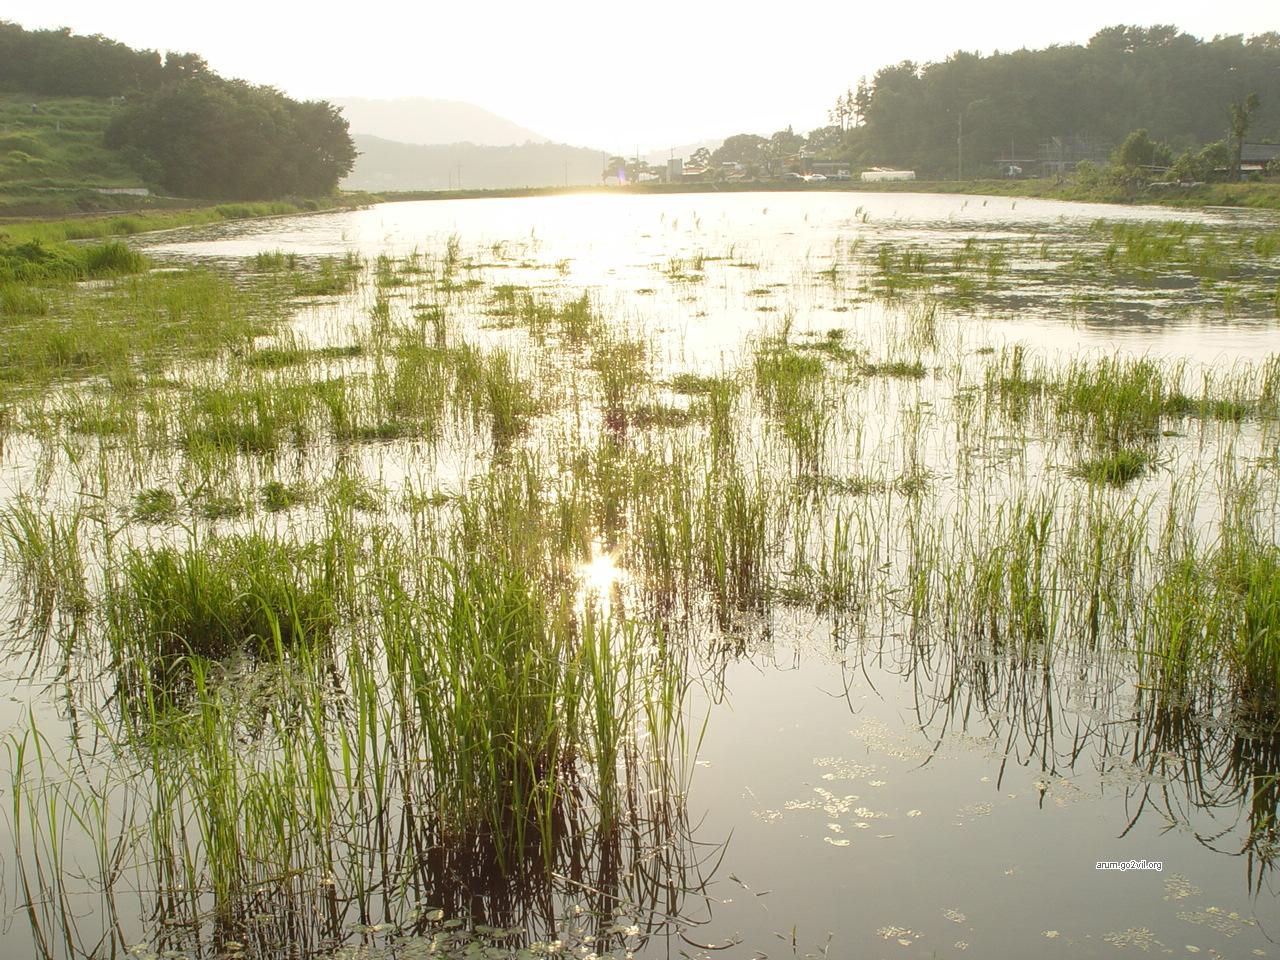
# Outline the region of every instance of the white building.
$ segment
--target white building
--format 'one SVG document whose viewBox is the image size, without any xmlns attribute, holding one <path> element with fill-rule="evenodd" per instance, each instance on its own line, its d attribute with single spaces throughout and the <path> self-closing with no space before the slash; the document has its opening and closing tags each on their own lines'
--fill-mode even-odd
<svg viewBox="0 0 1280 960">
<path fill-rule="evenodd" d="M 898 170 L 883 168 L 872 168 L 861 173 L 861 180 L 867 182 L 902 181 L 916 180 L 915 170 Z"/>
</svg>

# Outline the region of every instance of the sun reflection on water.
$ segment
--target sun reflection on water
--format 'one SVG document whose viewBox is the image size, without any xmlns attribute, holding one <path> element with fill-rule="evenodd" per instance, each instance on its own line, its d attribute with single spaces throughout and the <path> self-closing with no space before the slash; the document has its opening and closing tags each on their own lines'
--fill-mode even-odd
<svg viewBox="0 0 1280 960">
<path fill-rule="evenodd" d="M 577 599 L 579 607 L 584 609 L 589 605 L 593 605 L 603 614 L 608 615 L 614 595 L 629 578 L 628 570 L 618 565 L 618 547 L 607 549 L 597 541 L 592 547 L 592 556 L 589 561 L 579 566 L 576 573 L 579 586 Z"/>
</svg>

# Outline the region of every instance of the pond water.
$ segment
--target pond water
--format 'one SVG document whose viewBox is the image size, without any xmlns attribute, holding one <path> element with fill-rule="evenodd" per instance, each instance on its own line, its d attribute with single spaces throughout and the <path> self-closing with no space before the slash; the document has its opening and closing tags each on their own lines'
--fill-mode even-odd
<svg viewBox="0 0 1280 960">
<path fill-rule="evenodd" d="M 1125 546 L 1151 559 L 1163 548 L 1162 530 L 1180 523 L 1211 545 L 1232 514 L 1237 481 L 1251 483 L 1251 525 L 1264 545 L 1275 545 L 1276 424 L 1265 414 L 1168 416 L 1135 443 L 1151 457 L 1144 474 L 1124 485 L 1090 485 L 1077 472 L 1088 451 L 1062 398 L 1019 412 L 1011 383 L 1068 383 L 1072 364 L 1151 360 L 1177 382 L 1254 404 L 1269 358 L 1279 350 L 1276 249 L 1257 245 L 1246 263 L 1233 241 L 1279 229 L 1266 215 L 955 196 L 793 192 L 782 194 L 582 196 L 405 203 L 156 234 L 137 241 L 156 261 L 245 269 L 255 255 L 278 252 L 312 265 L 327 257 L 435 257 L 455 243 L 468 282 L 446 297 L 452 329 L 477 342 L 534 351 L 524 331 L 492 322 L 494 289 L 565 301 L 586 293 L 596 313 L 648 345 L 657 381 L 753 370 L 756 405 L 738 412 L 739 457 L 756 487 L 820 491 L 820 504 L 767 507 L 769 600 L 724 618 L 704 610 L 679 616 L 689 658 L 681 826 L 664 851 L 632 851 L 646 904 L 626 904 L 646 934 L 626 944 L 639 957 L 943 957 L 1280 956 L 1280 905 L 1274 827 L 1280 736 L 1265 718 L 1242 717 L 1214 663 L 1203 667 L 1216 694 L 1171 712 L 1132 657 L 1152 593 L 1139 593 L 1113 629 L 1087 634 L 1072 577 L 1087 562 L 1075 535 L 1095 521 L 1136 531 L 1132 540 L 1097 538 L 1101 566 L 1160 580 L 1162 563 L 1119 558 Z M 456 490 L 504 466 L 501 457 L 462 438 L 431 447 L 396 439 L 344 454 L 396 499 L 418 488 Z M 34 716 L 52 754 L 103 734 L 69 707 L 83 698 L 111 714 L 111 688 L 65 697 L 66 668 L 14 659 L 7 669 L 0 725 L 16 736 Z M 1055 618 L 1046 634 L 971 627 L 1034 579 L 1010 560 L 996 590 L 984 579 L 1045 502 L 1061 579 L 1042 579 Z M 376 290 L 372 268 L 355 291 L 294 304 L 289 324 L 313 347 L 347 341 L 384 299 L 392 320 L 408 318 L 426 302 L 410 283 Z M 761 358 L 781 349 L 860 367 L 820 388 L 820 440 L 797 439 L 783 411 L 770 407 Z M 647 610 L 633 521 L 605 534 L 597 590 L 619 618 Z M 35 490 L 57 503 L 61 459 L 19 431 L 6 445 L 0 475 L 12 503 Z M 841 522 L 858 547 L 854 602 L 817 601 L 805 585 L 837 560 L 830 531 Z M 7 857 L 0 949 L 16 957 L 32 950 L 18 857 Z M 154 920 L 125 912 L 126 931 L 78 935 L 83 956 L 154 939 Z M 1186 227 L 1189 249 L 1129 262 L 1128 228 L 1175 232 Z M 517 443 L 551 458 L 572 413 L 544 414 Z M 182 476 L 181 453 L 154 452 L 126 486 L 149 488 Z M 106 897 L 90 878 L 71 908 L 89 930 Z M 408 957 L 418 948 L 359 931 L 351 941 Z M 182 542 L 184 529 L 147 530 L 120 540 Z M 1098 870 L 1099 861 L 1152 861 L 1159 869 Z M 223 944 L 174 948 L 199 955 L 236 955 Z M 300 473 L 328 476 L 337 453 Z M 692 426 L 694 448 L 713 443 Z M 1043 365 L 1023 376 L 1023 355 Z M 288 532 L 288 513 L 267 521 Z"/>
<path fill-rule="evenodd" d="M 760 319 L 737 295 L 744 290 L 786 284 L 793 303 L 812 312 L 800 320 L 819 325 L 825 315 L 823 297 L 806 298 L 813 265 L 837 260 L 852 243 L 917 245 L 947 256 L 968 240 L 1005 241 L 1034 248 L 1047 241 L 1061 259 L 1088 242 L 1087 227 L 1100 221 L 1150 223 L 1175 221 L 1215 225 L 1274 224 L 1271 213 L 1224 209 L 1200 211 L 956 195 L 805 193 L 641 196 L 575 196 L 382 204 L 367 209 L 242 223 L 157 235 L 143 244 L 155 255 L 229 260 L 277 250 L 302 256 L 403 254 L 437 248 L 456 235 L 474 250 L 494 249 L 517 267 L 497 270 L 493 281 L 539 282 L 595 290 L 612 306 L 656 329 L 676 328 L 694 356 L 701 348 L 732 348 Z M 1074 276 L 1070 287 L 1042 280 L 1031 266 L 999 315 L 1007 338 L 1032 337 L 1056 347 L 1099 346 L 1209 357 L 1261 356 L 1274 349 L 1273 324 L 1222 323 L 1184 314 L 1187 300 L 1149 283 L 1137 288 Z M 746 265 L 745 269 L 723 271 L 711 291 L 682 289 L 635 295 L 656 288 L 655 271 L 665 271 L 672 260 L 700 254 Z M 1105 298 L 1104 310 L 1063 311 L 1071 296 Z"/>
</svg>

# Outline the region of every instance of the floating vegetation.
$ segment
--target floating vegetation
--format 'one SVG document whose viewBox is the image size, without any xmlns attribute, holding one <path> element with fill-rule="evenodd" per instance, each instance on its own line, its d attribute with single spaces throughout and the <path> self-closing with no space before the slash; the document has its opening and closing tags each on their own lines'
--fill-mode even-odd
<svg viewBox="0 0 1280 960">
<path fill-rule="evenodd" d="M 1154 946 L 1160 946 L 1159 942 L 1147 927 L 1131 927 L 1121 931 L 1108 933 L 1103 937 L 1104 941 L 1118 948 L 1134 947 L 1147 952 Z M 1057 931 L 1049 931 L 1053 934 Z"/>
</svg>

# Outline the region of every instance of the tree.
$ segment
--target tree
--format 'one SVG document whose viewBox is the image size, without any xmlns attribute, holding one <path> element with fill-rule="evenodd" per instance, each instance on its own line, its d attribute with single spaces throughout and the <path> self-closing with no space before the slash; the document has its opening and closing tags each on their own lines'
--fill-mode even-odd
<svg viewBox="0 0 1280 960">
<path fill-rule="evenodd" d="M 809 132 L 805 140 L 805 147 L 811 154 L 827 156 L 841 152 L 845 142 L 846 132 L 839 127 L 834 125 L 817 128 Z"/>
<path fill-rule="evenodd" d="M 331 191 L 352 168 L 356 155 L 346 122 L 330 103 L 294 101 L 276 90 L 219 77 L 200 55 L 172 53 L 162 60 L 158 52 L 135 50 L 102 36 L 77 36 L 67 29 L 30 31 L 0 20 L 0 89 L 28 94 L 124 97 L 127 104 L 115 113 L 104 137 L 107 146 L 127 153 L 135 168 L 161 187 L 182 196 L 251 199 L 297 194 L 313 196 Z"/>
<path fill-rule="evenodd" d="M 204 58 L 192 53 L 181 54 L 171 52 L 166 55 L 164 65 L 164 75 L 165 83 L 210 76 L 212 72 Z"/>
<path fill-rule="evenodd" d="M 106 132 L 106 146 L 131 153 L 140 166 L 153 170 L 161 187 L 179 196 L 215 198 L 260 199 L 294 194 L 315 195 L 332 191 L 353 166 L 356 154 L 345 120 L 334 106 L 324 102 L 298 103 L 275 90 L 206 74 L 165 85 L 155 92 L 131 102 L 114 117 Z"/>
<path fill-rule="evenodd" d="M 712 159 L 712 152 L 706 147 L 700 147 L 691 154 L 690 159 L 690 164 L 694 166 L 707 167 L 711 165 Z"/>
<path fill-rule="evenodd" d="M 293 181 L 291 191 L 309 196 L 322 195 L 330 192 L 337 186 L 337 182 L 353 168 L 357 153 L 349 133 L 349 127 L 339 108 L 326 101 L 298 102 L 286 99 L 285 108 L 292 121 L 292 136 L 286 143 L 283 151 L 290 168 L 286 175 Z"/>
<path fill-rule="evenodd" d="M 857 106 L 855 96 L 852 89 L 847 89 L 844 94 L 837 97 L 835 104 L 828 112 L 828 118 L 831 124 L 838 127 L 841 132 L 846 131 L 853 123 L 857 114 Z"/>
<path fill-rule="evenodd" d="M 155 51 L 135 50 L 100 35 L 79 36 L 66 29 L 28 31 L 16 24 L 0 21 L 0 90 L 49 95 L 119 96 L 156 88 L 163 82 L 161 58 Z"/>
<path fill-rule="evenodd" d="M 804 137 L 794 132 L 792 128 L 788 127 L 772 134 L 764 148 L 765 156 L 771 172 L 779 172 L 786 161 L 797 156 L 804 149 L 805 143 Z"/>
<path fill-rule="evenodd" d="M 1229 166 L 1232 158 L 1231 150 L 1225 141 L 1218 141 L 1207 145 L 1197 152 L 1188 149 L 1176 160 L 1170 170 L 1170 178 L 1177 181 L 1207 181 L 1213 177 L 1214 171 Z"/>
<path fill-rule="evenodd" d="M 752 172 L 766 161 L 765 148 L 768 142 L 765 138 L 754 134 L 739 134 L 727 138 L 718 149 L 712 153 L 712 161 L 717 165 L 728 163 L 740 164 Z"/>
<path fill-rule="evenodd" d="M 871 100 L 872 90 L 864 76 L 859 82 L 857 90 L 852 100 L 854 126 L 858 126 L 865 122 L 868 106 Z"/>
<path fill-rule="evenodd" d="M 1112 165 L 1130 175 L 1139 175 L 1155 167 L 1168 167 L 1173 163 L 1172 153 L 1167 145 L 1152 140 L 1145 127 L 1131 132 L 1112 156 Z"/>
<path fill-rule="evenodd" d="M 1224 137 L 1223 106 L 1253 89 L 1262 103 L 1248 119 L 1248 138 L 1280 138 L 1280 35 L 1223 36 L 1204 41 L 1166 25 L 1136 27 L 1121 25 L 1100 30 L 1086 45 L 1064 45 L 981 56 L 962 52 L 923 66 L 908 62 L 884 67 L 854 90 L 855 113 L 845 149 L 849 158 L 864 164 L 902 165 L 932 176 L 956 171 L 958 138 L 962 136 L 964 167 L 971 172 L 987 167 L 999 157 L 1034 154 L 1045 140 L 1074 144 L 1065 159 L 1102 161 L 1136 126 L 1148 129 L 1150 140 L 1175 145 L 1178 153 Z"/>
<path fill-rule="evenodd" d="M 623 157 L 615 155 L 608 158 L 605 165 L 605 169 L 602 175 L 603 179 L 616 182 L 624 182 L 628 179 L 627 175 L 628 161 Z"/>
<path fill-rule="evenodd" d="M 1257 93 L 1250 93 L 1241 100 L 1230 103 L 1227 109 L 1230 123 L 1229 127 L 1232 144 L 1231 178 L 1233 182 L 1240 179 L 1242 151 L 1245 139 L 1252 124 L 1253 115 L 1261 103 Z"/>
</svg>

